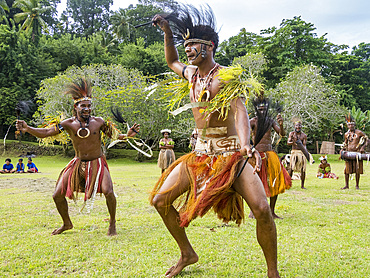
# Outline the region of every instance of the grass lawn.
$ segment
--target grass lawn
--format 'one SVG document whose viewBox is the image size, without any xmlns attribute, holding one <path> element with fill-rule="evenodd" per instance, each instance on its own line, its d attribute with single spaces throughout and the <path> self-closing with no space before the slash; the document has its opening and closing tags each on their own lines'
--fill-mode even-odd
<svg viewBox="0 0 370 278">
<path fill-rule="evenodd" d="M 0 277 L 56 277 L 61 275 L 75 277 L 162 277 L 166 270 L 177 261 L 179 254 L 177 246 L 154 209 L 148 203 L 148 193 L 159 176 L 160 170 L 154 161 L 141 163 L 125 158 L 108 160 L 117 196 L 117 237 L 107 237 L 108 222 L 104 221 L 108 216 L 104 197 L 97 197 L 93 210 L 89 215 L 78 212 L 83 200 L 75 204 L 69 200 L 70 214 L 75 228 L 58 236 L 50 236 L 51 232 L 62 223 L 51 196 L 59 173 L 70 159 L 58 156 L 45 156 L 32 159 L 41 172 L 36 174 L 12 174 L 0 175 L 0 236 L 1 240 L 0 257 Z M 370 178 L 370 166 L 364 162 L 365 174 L 361 176 L 360 190 L 354 190 L 354 180 L 350 181 L 350 190 L 340 190 L 344 185 L 343 162 L 338 160 L 338 155 L 329 155 L 329 162 L 340 180 L 316 179 L 317 164 L 307 166 L 306 190 L 300 190 L 300 181 L 293 181 L 293 188 L 278 197 L 276 213 L 284 219 L 276 220 L 278 235 L 278 252 L 279 270 L 282 277 L 370 277 Z M 238 228 L 234 223 L 224 226 L 212 212 L 205 217 L 194 220 L 187 230 L 188 236 L 200 258 L 197 264 L 187 267 L 179 277 L 266 277 L 266 267 L 264 258 L 255 236 L 255 220 L 248 219 Z M 17 157 L 11 157 L 15 166 Z M 0 156 L 1 163 L 6 157 Z"/>
</svg>

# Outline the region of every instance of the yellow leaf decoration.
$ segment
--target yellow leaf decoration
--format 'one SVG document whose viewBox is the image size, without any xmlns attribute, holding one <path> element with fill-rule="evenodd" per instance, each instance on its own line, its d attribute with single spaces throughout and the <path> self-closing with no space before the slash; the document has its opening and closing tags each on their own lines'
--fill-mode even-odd
<svg viewBox="0 0 370 278">
<path fill-rule="evenodd" d="M 240 66 L 234 67 L 225 67 L 220 69 L 217 75 L 220 81 L 222 87 L 214 98 L 207 102 L 208 104 L 205 109 L 201 109 L 198 111 L 206 116 L 216 111 L 220 113 L 219 117 L 225 119 L 227 118 L 231 103 L 234 99 L 243 98 L 247 101 L 249 100 L 251 94 L 258 95 L 263 91 L 263 85 L 257 81 L 254 77 L 250 75 Z M 179 109 L 180 105 L 184 105 L 183 101 L 185 97 L 189 97 L 190 90 L 193 84 L 184 79 L 180 78 L 176 76 L 168 80 L 161 82 L 167 90 L 165 97 L 170 98 L 168 106 L 169 110 L 173 112 L 174 110 L 182 112 L 187 109 Z M 203 91 L 200 95 L 199 99 L 201 99 L 205 91 Z"/>
<path fill-rule="evenodd" d="M 52 136 L 44 138 L 37 138 L 39 142 L 39 145 L 44 145 L 46 146 L 50 144 L 53 145 L 55 141 L 60 143 L 63 144 L 67 144 L 70 140 L 70 138 L 67 132 L 63 131 L 58 134 L 53 136 Z M 44 122 L 38 127 L 41 128 L 49 128 L 53 127 L 56 129 L 58 129 L 57 125 L 62 121 L 64 120 L 64 114 L 59 112 L 58 116 L 48 116 L 46 117 Z"/>
</svg>

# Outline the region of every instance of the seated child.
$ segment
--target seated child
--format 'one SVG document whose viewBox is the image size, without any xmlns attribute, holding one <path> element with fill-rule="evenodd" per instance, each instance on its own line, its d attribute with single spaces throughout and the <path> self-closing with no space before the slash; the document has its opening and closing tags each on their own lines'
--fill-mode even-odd
<svg viewBox="0 0 370 278">
<path fill-rule="evenodd" d="M 338 178 L 335 174 L 331 172 L 331 168 L 329 163 L 327 163 L 327 156 L 321 156 L 320 159 L 321 162 L 318 168 L 318 170 L 317 177 L 322 178 L 329 178 L 338 179 Z"/>
<path fill-rule="evenodd" d="M 4 163 L 3 168 L 4 169 L 0 170 L 0 173 L 13 173 L 15 171 L 14 168 L 13 164 L 11 164 L 11 159 L 9 158 L 8 157 L 5 161 L 5 165 Z"/>
<path fill-rule="evenodd" d="M 19 161 L 16 166 L 16 173 L 24 173 L 25 167 L 24 162 L 23 164 L 23 159 L 21 158 L 20 157 Z"/>
<path fill-rule="evenodd" d="M 30 173 L 37 173 L 38 171 L 37 167 L 36 166 L 32 161 L 32 158 L 30 157 L 28 158 L 28 162 L 27 166 L 28 168 L 27 172 Z"/>
</svg>

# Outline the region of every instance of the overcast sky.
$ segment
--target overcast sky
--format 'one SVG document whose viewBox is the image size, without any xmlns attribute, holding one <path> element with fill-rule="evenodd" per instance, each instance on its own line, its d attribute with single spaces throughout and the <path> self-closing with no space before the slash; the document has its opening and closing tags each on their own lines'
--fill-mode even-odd
<svg viewBox="0 0 370 278">
<path fill-rule="evenodd" d="M 331 42 L 337 44 L 346 44 L 352 47 L 362 42 L 370 43 L 370 0 L 210 0 L 206 1 L 202 0 L 179 0 L 177 1 L 196 5 L 207 3 L 211 6 L 215 14 L 218 28 L 220 28 L 220 42 L 230 37 L 238 34 L 240 29 L 244 27 L 249 32 L 260 34 L 260 30 L 275 26 L 278 28 L 283 19 L 291 19 L 295 16 L 300 16 L 303 20 L 314 24 L 318 37 L 327 33 L 326 38 Z M 131 4 L 135 5 L 139 2 L 135 0 L 115 0 L 111 10 L 115 11 L 121 8 L 126 8 Z M 62 0 L 59 9 L 64 11 L 66 0 Z"/>
</svg>

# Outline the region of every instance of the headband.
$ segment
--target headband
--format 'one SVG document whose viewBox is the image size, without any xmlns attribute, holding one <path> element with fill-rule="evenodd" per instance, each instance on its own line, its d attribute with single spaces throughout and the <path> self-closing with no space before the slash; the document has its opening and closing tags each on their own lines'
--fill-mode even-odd
<svg viewBox="0 0 370 278">
<path fill-rule="evenodd" d="M 74 99 L 74 104 L 75 104 L 81 101 L 92 101 L 92 98 L 86 96 L 75 100 Z"/>
<path fill-rule="evenodd" d="M 192 39 L 187 39 L 184 43 L 184 47 L 186 47 L 188 43 L 192 43 L 192 42 L 196 43 L 200 43 L 205 44 L 210 46 L 214 46 L 214 43 L 212 41 L 208 41 L 201 39 L 194 38 Z"/>
</svg>

